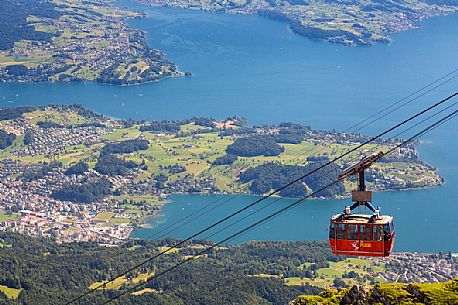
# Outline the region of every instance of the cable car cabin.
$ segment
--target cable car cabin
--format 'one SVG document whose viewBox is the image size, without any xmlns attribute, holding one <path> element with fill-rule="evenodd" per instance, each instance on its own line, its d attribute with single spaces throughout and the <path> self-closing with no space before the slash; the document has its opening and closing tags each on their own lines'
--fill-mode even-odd
<svg viewBox="0 0 458 305">
<path fill-rule="evenodd" d="M 393 222 L 393 217 L 389 216 L 382 216 L 358 214 L 338 214 L 331 217 L 329 232 L 329 241 L 333 254 L 342 255 L 365 256 L 373 256 L 384 257 L 389 256 L 393 249 L 395 237 L 395 230 Z"/>
</svg>

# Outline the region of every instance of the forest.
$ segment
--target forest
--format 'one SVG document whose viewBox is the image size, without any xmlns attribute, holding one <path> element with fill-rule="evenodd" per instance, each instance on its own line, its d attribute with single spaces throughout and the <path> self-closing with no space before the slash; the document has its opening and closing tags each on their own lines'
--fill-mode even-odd
<svg viewBox="0 0 458 305">
<path fill-rule="evenodd" d="M 301 264 L 307 262 L 322 264 L 329 260 L 337 261 L 341 259 L 330 253 L 325 242 L 251 242 L 240 245 L 231 245 L 209 251 L 208 257 L 194 260 L 146 284 L 150 288 L 160 293 L 146 293 L 139 295 L 128 295 L 112 304 L 166 304 L 171 305 L 186 304 L 190 305 L 207 304 L 268 304 L 283 305 L 303 294 L 318 294 L 322 289 L 309 286 L 285 286 L 280 278 L 266 278 L 253 276 L 259 274 L 295 275 Z M 100 247 L 93 243 L 75 243 L 58 245 L 46 239 L 37 239 L 9 233 L 0 233 L 0 284 L 12 288 L 22 289 L 17 301 L 9 300 L 0 291 L 0 303 L 7 305 L 19 304 L 48 305 L 62 304 L 81 293 L 87 291 L 89 286 L 95 282 L 104 280 L 122 272 L 151 256 L 164 246 L 171 245 L 177 241 L 171 239 L 156 241 L 133 240 L 120 247 Z M 165 255 L 145 265 L 126 278 L 132 278 L 146 272 L 152 271 L 159 272 L 181 261 L 185 257 L 196 253 L 211 242 L 195 241 L 186 243 L 179 251 Z M 99 290 L 79 304 L 97 304 L 131 286 L 128 281 L 118 289 Z"/>
<path fill-rule="evenodd" d="M 3 130 L 0 130 L 0 149 L 3 149 L 9 146 L 11 146 L 16 138 L 16 135 L 8 133 Z"/>
<path fill-rule="evenodd" d="M 226 154 L 226 155 L 219 157 L 211 164 L 214 165 L 230 165 L 234 163 L 238 159 L 237 156 L 229 154 Z"/>
<path fill-rule="evenodd" d="M 126 175 L 130 169 L 137 167 L 136 163 L 132 161 L 127 161 L 120 159 L 113 155 L 101 155 L 98 160 L 94 168 L 98 172 L 102 174 L 111 176 L 116 175 Z"/>
<path fill-rule="evenodd" d="M 36 125 L 42 128 L 65 128 L 65 126 L 54 122 L 46 121 L 38 121 Z"/>
<path fill-rule="evenodd" d="M 178 121 L 154 121 L 146 125 L 144 125 L 140 127 L 140 131 L 165 132 L 174 133 L 180 131 L 180 127 L 181 123 Z"/>
<path fill-rule="evenodd" d="M 0 111 L 0 120 L 10 120 L 15 119 L 20 117 L 25 113 L 33 111 L 37 108 L 34 107 L 16 107 L 12 108 L 8 108 L 2 109 Z"/>
<path fill-rule="evenodd" d="M 104 178 L 97 181 L 82 183 L 84 184 L 66 185 L 59 190 L 54 191 L 51 195 L 52 198 L 57 199 L 63 201 L 69 201 L 83 203 L 99 202 L 103 200 L 104 197 L 110 194 L 110 190 L 111 184 L 108 179 Z"/>
<path fill-rule="evenodd" d="M 148 144 L 149 144 L 148 140 L 142 139 L 130 139 L 132 140 L 121 141 L 123 142 L 112 143 L 106 144 L 103 148 L 101 152 L 101 154 L 120 154 L 131 153 L 135 151 L 144 150 L 148 149 Z"/>
<path fill-rule="evenodd" d="M 81 175 L 88 171 L 89 167 L 87 163 L 80 161 L 76 163 L 68 168 L 64 173 L 66 175 Z"/>
<path fill-rule="evenodd" d="M 279 305 L 292 304 L 296 305 L 319 304 L 340 305 L 367 304 L 440 304 L 455 305 L 458 299 L 458 279 L 436 284 L 413 284 L 389 283 L 361 288 L 357 286 L 336 290 L 326 290 L 308 285 L 288 286 L 284 284 L 283 277 L 306 276 L 319 268 L 327 267 L 330 262 L 340 262 L 347 258 L 332 255 L 326 242 L 292 241 L 253 241 L 238 245 L 226 245 L 209 250 L 208 255 L 193 260 L 146 283 L 133 293 L 128 293 L 111 304 L 118 305 L 217 305 L 230 304 L 259 305 Z M 19 290 L 17 299 L 10 299 L 0 291 L 0 305 L 61 305 L 89 290 L 89 286 L 96 285 L 131 268 L 167 247 L 179 241 L 173 239 L 155 240 L 131 240 L 118 247 L 103 247 L 93 243 L 57 244 L 47 239 L 29 237 L 11 233 L 0 233 L 0 286 Z M 196 240 L 185 243 L 178 249 L 149 262 L 122 278 L 117 285 L 108 285 L 81 299 L 78 304 L 100 304 L 153 275 L 158 274 L 189 256 L 197 254 L 212 242 Z"/>
<path fill-rule="evenodd" d="M 46 18 L 57 18 L 61 13 L 55 9 L 56 6 L 49 1 L 43 0 L 2 0 L 0 3 L 0 50 L 7 50 L 12 48 L 15 42 L 25 39 L 27 40 L 44 41 L 50 41 L 52 35 L 48 33 L 36 31 L 34 27 L 28 24 L 27 19 L 30 15 Z"/>
<path fill-rule="evenodd" d="M 268 136 L 250 136 L 252 137 L 237 138 L 234 143 L 229 145 L 226 150 L 228 155 L 232 155 L 245 157 L 262 156 L 276 156 L 284 152 L 284 148 L 276 143 L 276 142 L 272 137 Z"/>
</svg>

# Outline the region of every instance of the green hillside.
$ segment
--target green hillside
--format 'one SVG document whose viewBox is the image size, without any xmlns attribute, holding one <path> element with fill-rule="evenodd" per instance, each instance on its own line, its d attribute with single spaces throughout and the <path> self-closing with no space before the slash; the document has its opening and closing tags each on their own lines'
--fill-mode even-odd
<svg viewBox="0 0 458 305">
<path fill-rule="evenodd" d="M 383 265 L 377 259 L 358 259 L 335 256 L 330 251 L 327 242 L 290 241 L 250 242 L 238 245 L 228 245 L 217 247 L 177 268 L 154 279 L 152 277 L 208 248 L 211 242 L 199 240 L 186 243 L 128 273 L 112 282 L 106 280 L 127 270 L 175 244 L 177 240 L 131 240 L 120 246 L 108 247 L 86 242 L 63 244 L 57 244 L 51 240 L 0 232 L 0 305 L 60 305 L 92 288 L 104 285 L 77 304 L 101 304 L 108 299 L 139 284 L 144 283 L 112 304 L 122 305 L 184 305 L 216 305 L 233 304 L 256 305 L 262 304 L 284 305 L 293 300 L 293 305 L 316 304 L 457 304 L 458 279 L 439 284 L 415 284 L 387 283 L 371 286 L 366 280 L 370 278 L 377 283 L 379 278 L 387 278 L 389 274 L 411 273 L 418 281 L 424 272 L 421 261 L 425 264 L 438 263 L 448 279 L 456 273 L 458 260 L 451 255 L 437 254 L 411 254 L 407 271 L 399 269 L 399 263 L 406 262 L 405 257 L 396 261 L 395 255 Z M 321 281 L 342 280 L 353 288 L 325 290 L 313 281 L 315 276 Z M 293 278 L 302 279 L 307 282 L 298 284 L 286 281 Z M 358 288 L 352 284 L 361 284 L 365 289 Z"/>
<path fill-rule="evenodd" d="M 443 283 L 425 284 L 410 284 L 392 283 L 375 285 L 368 288 L 364 288 L 356 286 L 340 290 L 326 290 L 322 292 L 317 296 L 301 296 L 291 303 L 294 305 L 331 305 L 338 304 L 342 305 L 347 304 L 413 304 L 447 305 L 458 304 L 458 278 Z"/>
</svg>

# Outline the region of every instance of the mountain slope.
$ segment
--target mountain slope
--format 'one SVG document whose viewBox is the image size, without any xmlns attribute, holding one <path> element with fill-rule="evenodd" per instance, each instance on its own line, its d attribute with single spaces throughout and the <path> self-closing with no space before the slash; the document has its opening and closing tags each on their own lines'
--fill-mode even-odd
<svg viewBox="0 0 458 305">
<path fill-rule="evenodd" d="M 458 278 L 443 283 L 425 284 L 405 284 L 395 283 L 376 285 L 368 289 L 356 286 L 338 291 L 332 290 L 326 290 L 322 292 L 317 296 L 301 296 L 291 303 L 293 305 L 313 305 L 317 304 L 328 305 L 338 304 L 342 305 L 349 304 L 381 304 L 385 305 L 394 304 L 432 304 L 430 305 L 458 304 Z"/>
</svg>

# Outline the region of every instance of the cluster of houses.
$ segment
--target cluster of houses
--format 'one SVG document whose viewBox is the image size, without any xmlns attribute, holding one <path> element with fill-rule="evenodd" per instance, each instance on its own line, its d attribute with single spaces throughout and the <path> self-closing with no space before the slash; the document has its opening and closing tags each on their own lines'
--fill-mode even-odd
<svg viewBox="0 0 458 305">
<path fill-rule="evenodd" d="M 84 203 L 57 200 L 52 197 L 53 192 L 67 185 L 76 185 L 97 180 L 103 177 L 110 179 L 112 190 L 119 194 L 131 196 L 140 196 L 144 195 L 164 197 L 170 194 L 194 192 L 209 192 L 214 190 L 214 179 L 197 179 L 190 175 L 172 182 L 159 183 L 155 178 L 137 182 L 135 175 L 142 169 L 138 168 L 126 176 L 105 176 L 91 169 L 83 175 L 65 175 L 65 169 L 58 164 L 54 167 L 41 162 L 25 163 L 13 157 L 55 156 L 60 153 L 71 152 L 72 147 L 83 144 L 87 147 L 107 142 L 100 137 L 118 127 L 115 123 L 103 122 L 108 127 L 86 126 L 82 127 L 48 126 L 44 129 L 21 118 L 2 122 L 2 129 L 20 136 L 28 132 L 31 136 L 27 145 L 17 147 L 10 152 L 12 157 L 0 160 L 0 213 L 13 215 L 0 223 L 0 230 L 17 232 L 35 236 L 47 236 L 55 238 L 59 242 L 82 241 L 95 241 L 105 243 L 115 243 L 127 239 L 132 229 L 131 222 L 143 216 L 138 213 L 127 213 L 111 195 L 100 202 Z M 160 206 L 147 206 L 149 213 L 156 213 Z M 39 172 L 46 166 L 45 175 L 33 176 L 33 172 Z M 96 217 L 103 213 L 110 213 L 111 217 L 103 218 Z M 32 173 L 33 179 L 23 178 L 26 173 Z M 124 221 L 111 221 L 109 220 L 123 217 Z M 147 208 L 141 205 L 140 209 Z"/>
<path fill-rule="evenodd" d="M 50 213 L 38 212 L 34 212 L 30 210 L 21 210 L 17 213 L 19 218 L 0 222 L 0 232 L 4 231 L 13 232 L 38 237 L 46 237 L 54 239 L 57 243 L 70 242 L 78 242 L 89 241 L 107 244 L 117 244 L 127 239 L 133 228 L 127 223 L 123 223 L 107 225 L 107 221 L 99 221 L 96 219 L 85 218 L 67 215 L 71 211 Z"/>
<path fill-rule="evenodd" d="M 64 152 L 71 147 L 79 145 L 91 146 L 102 141 L 100 137 L 110 131 L 106 128 L 103 128 L 90 126 L 88 127 L 58 128 L 37 128 L 28 130 L 31 134 L 31 141 L 26 147 L 12 152 L 13 155 L 21 157 L 24 156 L 34 156 L 43 155 L 48 157 L 52 157 L 60 153 Z"/>
<path fill-rule="evenodd" d="M 27 165 L 20 161 L 11 159 L 7 158 L 9 159 L 6 159 L 0 160 L 0 178 L 4 178 L 10 176 L 22 174 L 26 169 L 31 170 L 33 170 L 39 167 L 39 164 L 27 164 Z"/>
<path fill-rule="evenodd" d="M 85 175 L 75 176 L 77 175 L 65 176 L 62 168 L 55 168 L 42 178 L 30 181 L 26 181 L 16 177 L 1 177 L 0 182 L 0 214 L 10 215 L 0 223 L 0 231 L 10 231 L 34 236 L 55 238 L 57 242 L 90 241 L 105 243 L 117 243 L 128 238 L 133 228 L 127 223 L 109 223 L 112 217 L 100 219 L 97 215 L 108 212 L 116 212 L 116 206 L 103 201 L 86 204 L 58 200 L 51 197 L 52 192 L 66 184 L 77 184 L 84 180 L 93 180 L 98 173 L 91 171 Z M 19 167 L 16 162 L 4 162 L 0 172 L 12 172 L 8 168 L 9 163 L 15 168 Z M 129 218 L 129 214 L 124 213 L 122 217 Z"/>
<path fill-rule="evenodd" d="M 383 276 L 388 282 L 422 282 L 426 283 L 437 282 L 441 282 L 455 278 L 458 276 L 458 254 L 454 253 L 441 254 L 411 253 L 396 252 L 387 258 L 374 259 L 386 265 L 386 270 L 379 275 Z"/>
</svg>

